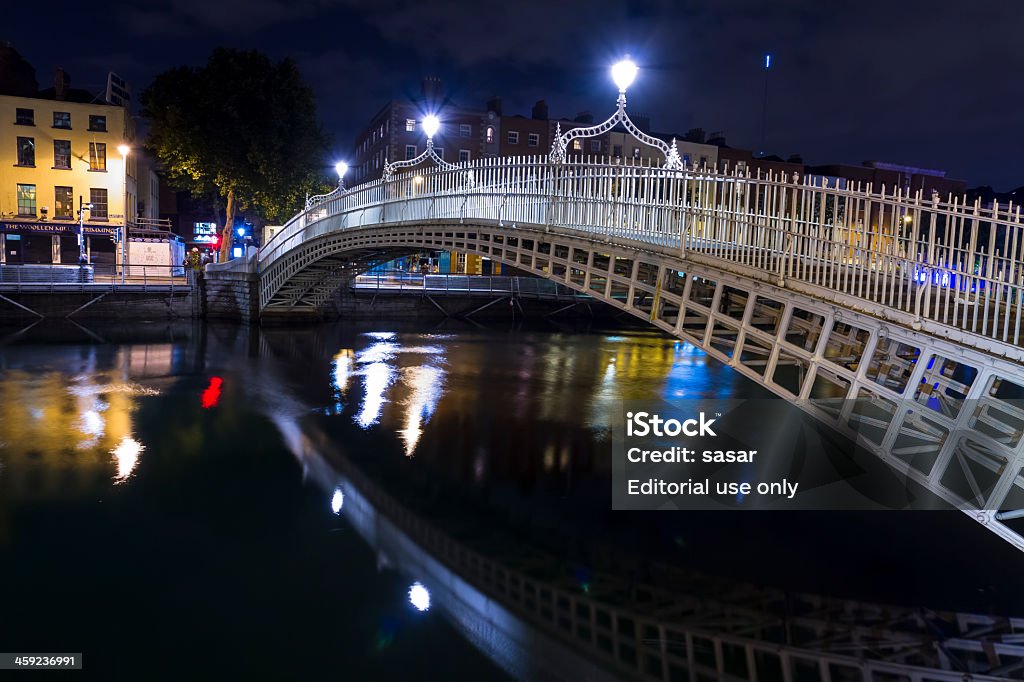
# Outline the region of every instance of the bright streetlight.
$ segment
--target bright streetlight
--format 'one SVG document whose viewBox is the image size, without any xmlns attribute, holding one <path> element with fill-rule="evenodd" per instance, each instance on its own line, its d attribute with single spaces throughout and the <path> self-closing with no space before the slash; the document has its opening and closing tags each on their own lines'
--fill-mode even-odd
<svg viewBox="0 0 1024 682">
<path fill-rule="evenodd" d="M 340 161 L 335 164 L 335 169 L 338 175 L 338 181 L 339 191 L 344 191 L 345 187 L 344 182 L 344 176 L 347 172 L 349 167 L 347 163 L 343 161 Z"/>
<path fill-rule="evenodd" d="M 619 93 L 625 93 L 626 89 L 632 84 L 636 77 L 638 72 L 638 66 L 627 57 L 613 65 L 611 69 L 612 79 L 619 89 Z"/>
<path fill-rule="evenodd" d="M 432 139 L 432 138 L 440 128 L 440 121 L 436 116 L 431 114 L 425 117 L 422 122 L 422 127 L 428 138 Z"/>
<path fill-rule="evenodd" d="M 128 214 L 129 204 L 127 192 L 127 168 L 128 158 L 131 148 L 126 144 L 121 144 L 117 146 L 118 152 L 122 155 L 123 165 L 123 182 L 122 191 L 124 203 L 122 235 L 121 236 L 122 266 L 121 279 L 123 285 L 125 281 L 127 264 L 128 236 Z"/>
</svg>

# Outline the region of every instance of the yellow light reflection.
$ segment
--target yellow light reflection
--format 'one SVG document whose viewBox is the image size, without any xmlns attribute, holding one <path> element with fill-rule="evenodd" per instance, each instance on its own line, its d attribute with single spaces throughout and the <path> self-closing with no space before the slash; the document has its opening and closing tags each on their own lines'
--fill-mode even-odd
<svg viewBox="0 0 1024 682">
<path fill-rule="evenodd" d="M 333 360 L 333 385 L 336 391 L 343 395 L 346 390 L 349 381 L 353 373 L 355 362 L 354 350 L 350 349 L 341 349 L 335 356 Z"/>
<path fill-rule="evenodd" d="M 402 368 L 402 380 L 412 388 L 412 394 L 406 402 L 406 410 L 404 428 L 399 432 L 405 444 L 405 455 L 411 457 L 422 434 L 422 423 L 432 415 L 441 396 L 445 371 L 439 367 L 428 365 Z"/>
</svg>

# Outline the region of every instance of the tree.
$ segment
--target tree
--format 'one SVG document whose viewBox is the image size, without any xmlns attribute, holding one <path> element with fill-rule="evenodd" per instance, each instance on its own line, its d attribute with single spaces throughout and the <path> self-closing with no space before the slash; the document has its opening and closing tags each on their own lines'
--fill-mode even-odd
<svg viewBox="0 0 1024 682">
<path fill-rule="evenodd" d="M 191 191 L 193 195 L 214 194 L 225 202 L 225 219 L 220 248 L 222 261 L 230 252 L 234 219 L 240 211 L 249 211 L 268 221 L 281 221 L 300 207 L 304 194 L 321 192 L 326 186 L 323 157 L 329 142 L 317 122 L 313 94 L 303 81 L 295 63 L 289 58 L 276 63 L 260 52 L 217 48 L 203 67 L 178 67 L 160 74 L 141 96 L 142 112 L 149 124 L 148 146 L 164 166 L 173 187 Z"/>
</svg>

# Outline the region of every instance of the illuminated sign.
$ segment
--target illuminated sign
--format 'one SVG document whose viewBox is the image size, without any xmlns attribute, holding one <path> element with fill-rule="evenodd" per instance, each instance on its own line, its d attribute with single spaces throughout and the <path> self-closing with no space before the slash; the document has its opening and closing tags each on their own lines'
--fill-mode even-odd
<svg viewBox="0 0 1024 682">
<path fill-rule="evenodd" d="M 193 232 L 193 243 L 207 243 L 211 244 L 217 242 L 219 237 L 217 225 L 211 222 L 195 222 Z"/>
</svg>

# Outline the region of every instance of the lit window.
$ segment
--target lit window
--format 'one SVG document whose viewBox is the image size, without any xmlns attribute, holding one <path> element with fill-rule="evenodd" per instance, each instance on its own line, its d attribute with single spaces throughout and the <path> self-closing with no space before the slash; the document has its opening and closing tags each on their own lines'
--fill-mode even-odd
<svg viewBox="0 0 1024 682">
<path fill-rule="evenodd" d="M 18 215 L 36 217 L 36 186 L 33 184 L 17 184 L 17 197 Z"/>
<path fill-rule="evenodd" d="M 460 130 L 460 136 L 466 138 L 471 137 L 472 129 L 470 124 L 460 124 L 459 128 Z"/>
<path fill-rule="evenodd" d="M 486 130 L 486 143 L 490 144 L 494 142 L 494 131 L 493 127 L 488 127 Z"/>
<path fill-rule="evenodd" d="M 459 163 L 464 163 L 470 161 L 470 150 L 464 149 L 459 149 Z"/>
<path fill-rule="evenodd" d="M 55 186 L 55 206 L 54 217 L 58 219 L 69 219 L 73 218 L 73 189 L 69 186 Z"/>
<path fill-rule="evenodd" d="M 576 151 L 582 151 L 582 141 L 579 139 L 574 139 L 573 142 L 573 150 Z"/>
<path fill-rule="evenodd" d="M 71 144 L 69 140 L 54 140 L 54 168 L 61 169 L 71 169 Z"/>
<path fill-rule="evenodd" d="M 591 152 L 596 153 L 601 151 L 601 140 L 591 140 Z"/>
<path fill-rule="evenodd" d="M 415 119 L 407 118 L 405 125 L 405 130 L 408 132 L 415 132 L 416 123 Z"/>
<path fill-rule="evenodd" d="M 405 156 L 406 160 L 414 159 L 416 155 L 416 145 L 406 145 L 405 150 Z"/>
<path fill-rule="evenodd" d="M 89 130 L 96 132 L 107 132 L 106 116 L 102 115 L 89 115 Z"/>
<path fill-rule="evenodd" d="M 28 137 L 17 137 L 17 165 L 22 166 L 35 166 L 35 155 L 34 138 Z"/>
<path fill-rule="evenodd" d="M 92 209 L 90 212 L 90 219 L 95 220 L 107 220 L 108 216 L 108 193 L 106 188 L 90 188 L 90 201 L 92 205 Z"/>
<path fill-rule="evenodd" d="M 90 171 L 106 171 L 106 143 L 89 143 L 90 163 Z"/>
<path fill-rule="evenodd" d="M 53 112 L 53 127 L 63 129 L 71 129 L 71 116 L 70 112 Z"/>
<path fill-rule="evenodd" d="M 633 158 L 638 160 L 641 156 L 641 151 L 639 147 L 634 147 L 633 150 Z"/>
<path fill-rule="evenodd" d="M 519 143 L 519 135 L 518 131 L 508 131 L 507 136 L 507 141 L 509 145 L 514 145 Z"/>
<path fill-rule="evenodd" d="M 26 108 L 16 108 L 16 118 L 15 123 L 18 125 L 34 125 L 34 110 Z"/>
</svg>

